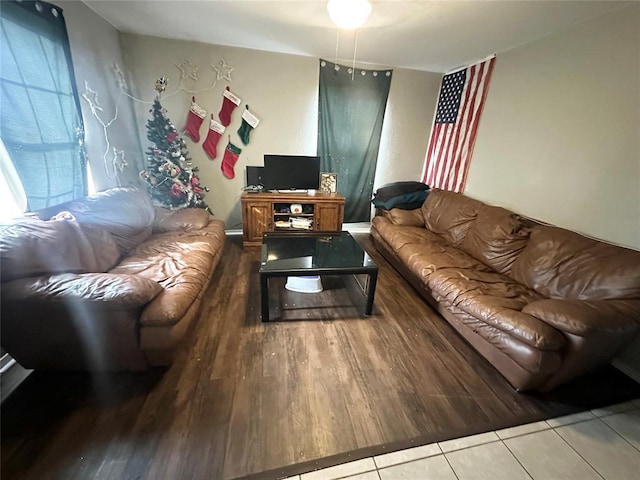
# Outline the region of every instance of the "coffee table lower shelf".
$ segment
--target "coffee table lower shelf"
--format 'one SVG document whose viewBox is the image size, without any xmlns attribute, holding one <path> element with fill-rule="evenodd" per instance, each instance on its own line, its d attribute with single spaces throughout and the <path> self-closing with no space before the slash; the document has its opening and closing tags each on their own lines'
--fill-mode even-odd
<svg viewBox="0 0 640 480">
<path fill-rule="evenodd" d="M 261 305 L 261 317 L 263 322 L 269 322 L 269 279 L 279 277 L 328 276 L 353 276 L 365 298 L 364 315 L 371 315 L 373 307 L 378 270 L 377 265 L 348 232 L 343 232 L 289 234 L 273 232 L 265 233 L 262 242 L 261 266 L 259 270 Z"/>
<path fill-rule="evenodd" d="M 377 271 L 361 272 L 349 272 L 340 271 L 339 273 L 333 272 L 322 272 L 326 276 L 353 276 L 355 282 L 360 288 L 361 292 L 365 298 L 363 313 L 364 317 L 372 315 L 377 279 Z M 293 276 L 289 273 L 260 273 L 261 318 L 263 323 L 271 321 L 270 317 L 269 286 L 269 279 L 273 278 Z M 295 276 L 307 276 L 316 275 L 315 273 L 306 273 L 302 275 L 296 272 Z M 358 280 L 361 275 L 367 279 L 363 282 Z M 315 295 L 313 293 L 302 295 Z"/>
</svg>

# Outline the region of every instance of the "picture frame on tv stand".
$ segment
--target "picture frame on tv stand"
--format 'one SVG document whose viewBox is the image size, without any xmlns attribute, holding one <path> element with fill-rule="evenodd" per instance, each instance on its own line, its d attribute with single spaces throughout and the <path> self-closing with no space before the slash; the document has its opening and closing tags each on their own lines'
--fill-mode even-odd
<svg viewBox="0 0 640 480">
<path fill-rule="evenodd" d="M 320 172 L 319 189 L 320 192 L 329 193 L 337 193 L 337 173 Z"/>
</svg>

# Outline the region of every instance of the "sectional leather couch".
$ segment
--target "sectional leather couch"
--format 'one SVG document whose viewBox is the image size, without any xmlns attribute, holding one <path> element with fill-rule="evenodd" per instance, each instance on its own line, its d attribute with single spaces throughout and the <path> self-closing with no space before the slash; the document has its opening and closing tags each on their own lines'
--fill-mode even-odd
<svg viewBox="0 0 640 480">
<path fill-rule="evenodd" d="M 382 211 L 372 221 L 371 235 L 378 249 L 458 332 L 518 390 L 549 390 L 607 363 L 640 332 L 640 252 L 589 238 L 568 230 L 531 221 L 503 208 L 488 205 L 460 194 L 433 189 L 420 209 Z"/>
<path fill-rule="evenodd" d="M 166 366 L 172 363 L 179 344 L 198 312 L 203 296 L 221 256 L 225 239 L 224 224 L 201 209 L 169 210 L 153 207 L 145 191 L 131 187 L 120 187 L 44 210 L 0 227 L 0 309 L 3 346 L 24 368 L 86 370 L 144 370 L 152 366 Z"/>
</svg>

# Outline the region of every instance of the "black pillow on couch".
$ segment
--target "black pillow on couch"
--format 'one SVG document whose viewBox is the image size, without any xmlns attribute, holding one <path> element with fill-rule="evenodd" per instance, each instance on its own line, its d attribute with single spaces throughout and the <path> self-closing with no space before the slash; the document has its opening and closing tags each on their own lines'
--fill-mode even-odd
<svg viewBox="0 0 640 480">
<path fill-rule="evenodd" d="M 377 189 L 374 195 L 374 199 L 384 202 L 394 197 L 415 192 L 426 191 L 430 189 L 430 187 L 422 182 L 412 181 L 401 181 L 387 184 Z"/>
<path fill-rule="evenodd" d="M 391 183 L 379 188 L 375 193 L 372 202 L 375 207 L 389 210 L 393 208 L 399 208 L 409 210 L 421 207 L 428 195 L 430 187 L 424 183 L 413 181 L 405 181 Z"/>
</svg>

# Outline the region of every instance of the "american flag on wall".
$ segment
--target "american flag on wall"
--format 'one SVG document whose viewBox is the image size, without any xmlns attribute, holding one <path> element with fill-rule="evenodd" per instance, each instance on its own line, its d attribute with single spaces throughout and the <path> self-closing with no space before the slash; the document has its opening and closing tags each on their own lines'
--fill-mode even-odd
<svg viewBox="0 0 640 480">
<path fill-rule="evenodd" d="M 430 138 L 422 181 L 432 187 L 458 192 L 463 190 L 472 154 L 479 122 L 488 89 L 495 58 L 490 59 L 444 76 L 442 81 L 435 119 Z"/>
</svg>

